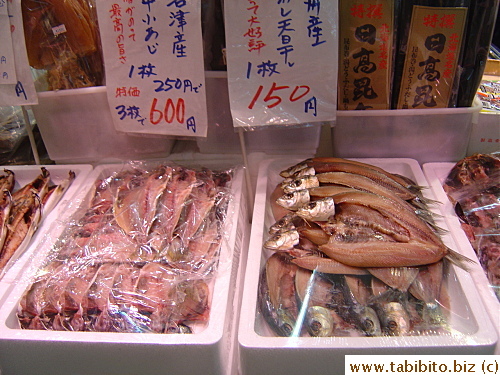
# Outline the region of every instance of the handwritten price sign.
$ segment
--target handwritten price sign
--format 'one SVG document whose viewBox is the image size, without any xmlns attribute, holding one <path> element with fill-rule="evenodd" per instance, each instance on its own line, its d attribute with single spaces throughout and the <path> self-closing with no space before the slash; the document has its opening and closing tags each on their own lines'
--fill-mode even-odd
<svg viewBox="0 0 500 375">
<path fill-rule="evenodd" d="M 226 29 L 233 31 L 227 34 L 228 79 L 231 109 L 235 127 L 252 127 L 274 125 L 285 125 L 331 121 L 335 120 L 336 106 L 338 50 L 337 30 L 338 6 L 337 1 L 315 0 L 298 1 L 290 0 L 234 0 L 225 2 Z"/>
<path fill-rule="evenodd" d="M 201 29 L 200 0 L 129 0 L 121 2 L 104 0 L 97 3 L 97 7 L 105 62 L 108 99 L 116 130 L 134 133 L 156 134 L 179 136 L 206 136 L 207 128 L 206 100 Z"/>
</svg>

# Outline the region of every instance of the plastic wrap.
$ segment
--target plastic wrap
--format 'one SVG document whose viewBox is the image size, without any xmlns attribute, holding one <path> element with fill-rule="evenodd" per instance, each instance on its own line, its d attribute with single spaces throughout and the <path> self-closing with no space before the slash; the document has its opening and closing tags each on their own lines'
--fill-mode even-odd
<svg viewBox="0 0 500 375">
<path fill-rule="evenodd" d="M 498 236 L 500 225 L 500 160 L 497 154 L 476 154 L 459 161 L 450 171 L 443 183 L 443 187 L 448 197 L 454 206 L 455 211 L 461 222 L 462 227 L 478 257 L 478 258 L 497 297 L 500 301 L 500 242 Z"/>
<path fill-rule="evenodd" d="M 299 309 L 295 329 L 287 329 L 285 325 L 281 325 L 290 335 L 283 337 L 271 329 L 268 320 L 260 307 L 266 299 L 260 280 L 270 256 L 291 257 L 301 262 L 315 259 L 304 255 L 318 253 L 299 236 L 300 243 L 293 251 L 279 250 L 272 251 L 264 248 L 271 236 L 269 230 L 276 222 L 272 207 L 278 196 L 275 188 L 285 179 L 278 174 L 300 160 L 287 158 L 265 160 L 260 166 L 256 186 L 256 195 L 241 311 L 239 330 L 239 345 L 242 374 L 255 374 L 271 372 L 290 373 L 324 373 L 341 374 L 344 370 L 342 365 L 345 355 L 386 354 L 451 354 L 492 353 L 498 338 L 496 332 L 469 272 L 449 262 L 438 275 L 443 275 L 438 305 L 435 297 L 429 297 L 439 283 L 434 283 L 433 288 L 423 288 L 428 304 L 419 303 L 422 311 L 435 305 L 437 310 L 427 309 L 431 316 L 445 318 L 441 321 L 437 320 L 424 321 L 418 326 L 414 325 L 400 335 L 391 335 L 388 330 L 378 335 L 368 336 L 361 330 L 338 320 L 334 326 L 335 334 L 324 337 L 312 337 L 303 323 L 309 321 L 315 332 L 321 332 L 335 317 L 327 308 L 335 306 L 331 299 L 320 296 L 336 294 L 336 298 L 353 298 L 351 293 L 343 293 L 347 282 L 335 282 L 335 289 L 322 288 L 334 279 L 343 279 L 343 275 L 327 276 L 325 285 L 324 269 L 311 272 L 305 290 L 310 292 L 301 294 L 305 302 L 298 303 L 293 298 L 295 283 L 291 270 L 295 263 L 289 263 L 282 267 L 277 261 L 271 269 L 280 270 L 282 285 L 277 288 L 271 287 L 275 296 L 277 291 L 285 298 L 274 316 L 287 323 L 287 306 L 305 306 L 309 308 Z M 417 161 L 410 159 L 374 159 L 356 159 L 377 166 L 389 172 L 410 178 L 420 186 L 428 186 Z M 394 296 L 397 303 L 388 305 L 388 310 L 400 316 L 410 313 L 412 318 L 417 317 L 411 309 L 415 296 L 392 289 L 383 293 L 385 297 Z M 447 231 L 440 236 L 447 248 L 461 252 L 451 233 L 451 227 L 438 215 L 435 219 L 436 224 Z M 356 305 L 340 302 L 336 307 L 341 317 L 352 309 L 355 313 Z M 422 191 L 426 198 L 436 200 L 435 196 L 428 188 Z M 371 279 L 370 275 L 354 275 L 351 279 Z M 357 292 L 363 290 L 363 283 L 357 289 L 355 284 L 350 289 Z M 308 319 L 307 310 L 312 313 L 316 320 Z M 324 256 L 321 261 L 336 266 Z M 325 314 L 325 300 L 328 305 L 326 309 L 331 317 Z M 431 204 L 431 211 L 435 212 L 436 207 Z M 391 276 L 396 274 L 387 268 Z M 324 305 L 317 306 L 320 299 Z M 422 271 L 422 276 L 431 274 Z M 342 293 L 334 292 L 340 289 Z"/>
<path fill-rule="evenodd" d="M 203 330 L 208 324 L 213 296 L 213 286 L 220 266 L 230 264 L 229 260 L 219 258 L 221 245 L 226 239 L 228 208 L 233 196 L 230 190 L 233 177 L 233 169 L 215 171 L 205 168 L 194 169 L 176 165 L 131 163 L 122 169 L 97 180 L 93 189 L 68 219 L 60 223 L 57 229 L 60 233 L 19 303 L 18 317 L 22 328 L 68 331 L 119 332 L 191 333 Z"/>
<path fill-rule="evenodd" d="M 356 163 L 337 158 L 315 159 L 305 162 L 304 169 L 281 172 L 285 179 L 272 195 L 270 203 L 277 221 L 270 229 L 270 236 L 264 243 L 265 251 L 275 251 L 267 260 L 260 282 L 260 310 L 272 329 L 280 335 L 343 336 L 399 336 L 439 334 L 447 329 L 447 318 L 450 314 L 449 295 L 443 286 L 448 275 L 449 258 L 465 267 L 466 259 L 449 250 L 439 238 L 432 214 L 415 182 L 389 173 L 374 166 Z M 296 203 L 295 198 L 303 194 L 309 196 Z M 306 173 L 302 177 L 293 173 Z"/>
<path fill-rule="evenodd" d="M 94 0 L 22 0 L 22 6 L 24 29 L 29 63 L 32 68 L 47 71 L 48 90 L 69 89 L 103 85 L 103 65 L 96 13 Z"/>
</svg>

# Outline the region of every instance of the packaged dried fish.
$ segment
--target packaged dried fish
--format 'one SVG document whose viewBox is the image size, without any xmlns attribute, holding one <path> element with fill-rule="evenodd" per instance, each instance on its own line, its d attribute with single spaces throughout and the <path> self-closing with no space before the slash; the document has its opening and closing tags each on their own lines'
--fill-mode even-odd
<svg viewBox="0 0 500 375">
<path fill-rule="evenodd" d="M 191 333 L 194 327 L 206 327 L 210 312 L 213 284 L 218 271 L 220 246 L 225 236 L 228 205 L 232 198 L 230 187 L 233 173 L 231 169 L 218 171 L 163 164 L 153 165 L 136 162 L 95 182 L 95 186 L 67 222 L 62 223 L 62 233 L 55 241 L 44 263 L 19 304 L 18 317 L 22 328 L 58 330 L 163 333 Z"/>
</svg>

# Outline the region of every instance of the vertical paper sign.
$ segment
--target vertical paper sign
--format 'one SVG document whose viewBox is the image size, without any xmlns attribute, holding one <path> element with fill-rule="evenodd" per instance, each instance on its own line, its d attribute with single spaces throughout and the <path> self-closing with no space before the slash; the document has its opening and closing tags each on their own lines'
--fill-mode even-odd
<svg viewBox="0 0 500 375">
<path fill-rule="evenodd" d="M 229 90 L 231 110 L 235 127 L 254 127 L 268 125 L 286 125 L 327 121 L 335 120 L 336 106 L 338 51 L 338 5 L 337 1 L 314 0 L 232 0 L 225 2 L 226 36 Z"/>
<path fill-rule="evenodd" d="M 452 92 L 456 75 L 467 15 L 467 8 L 413 6 L 412 18 L 403 73 L 397 109 L 443 108 L 448 107 Z"/>
<path fill-rule="evenodd" d="M 38 104 L 38 100 L 27 56 L 24 33 L 21 6 L 21 0 L 0 0 L 0 106 L 12 106 Z M 9 55 L 9 49 L 13 55 Z M 12 48 L 15 44 L 16 48 Z"/>
<path fill-rule="evenodd" d="M 130 0 L 125 1 L 105 0 L 96 2 L 105 63 L 107 94 L 116 130 L 132 133 L 154 134 L 180 136 L 206 136 L 207 126 L 206 101 L 201 25 L 200 0 Z"/>
<path fill-rule="evenodd" d="M 12 43 L 11 28 L 7 6 L 7 0 L 0 0 L 0 84 L 16 84 L 16 77 L 14 59 L 14 53 Z"/>
<path fill-rule="evenodd" d="M 393 62 L 394 14 L 394 0 L 340 0 L 340 11 L 342 15 L 340 22 L 340 46 L 341 61 L 339 71 L 339 82 L 338 105 L 339 110 L 389 109 L 390 105 Z"/>
</svg>

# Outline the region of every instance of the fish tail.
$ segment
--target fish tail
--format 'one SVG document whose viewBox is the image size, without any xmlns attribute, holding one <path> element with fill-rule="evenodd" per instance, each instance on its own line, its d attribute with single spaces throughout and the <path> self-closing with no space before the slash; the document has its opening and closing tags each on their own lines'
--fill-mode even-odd
<svg viewBox="0 0 500 375">
<path fill-rule="evenodd" d="M 455 265 L 459 267 L 468 272 L 470 271 L 469 265 L 477 263 L 476 262 L 476 261 L 465 256 L 449 248 L 448 247 L 448 252 L 445 258 Z"/>
</svg>

